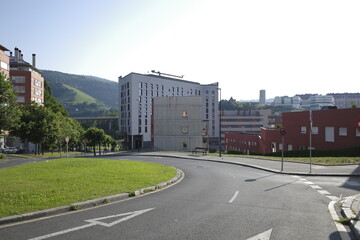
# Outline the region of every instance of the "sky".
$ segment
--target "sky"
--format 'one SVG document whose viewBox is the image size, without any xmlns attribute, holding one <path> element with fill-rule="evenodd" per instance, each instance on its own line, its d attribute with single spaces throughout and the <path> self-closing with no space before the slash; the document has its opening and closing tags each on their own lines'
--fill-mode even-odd
<svg viewBox="0 0 360 240">
<path fill-rule="evenodd" d="M 223 99 L 249 100 L 258 99 L 260 89 L 266 90 L 266 98 L 309 93 L 325 94 L 330 93 L 359 92 L 360 68 L 360 1 L 354 0 L 170 0 L 2 0 L 0 17 L 3 21 L 1 25 L 0 44 L 11 50 L 18 46 L 24 55 L 24 60 L 31 63 L 31 54 L 36 53 L 36 68 L 75 74 L 96 76 L 114 81 L 132 72 L 147 73 L 154 70 L 175 75 L 184 75 L 184 80 L 207 84 L 219 82 Z"/>
</svg>

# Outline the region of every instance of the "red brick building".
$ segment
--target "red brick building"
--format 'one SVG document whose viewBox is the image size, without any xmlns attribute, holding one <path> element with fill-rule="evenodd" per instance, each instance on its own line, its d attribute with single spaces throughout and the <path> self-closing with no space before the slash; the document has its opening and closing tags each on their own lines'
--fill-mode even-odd
<svg viewBox="0 0 360 240">
<path fill-rule="evenodd" d="M 8 49 L 1 45 L 0 46 L 0 72 L 4 74 L 5 76 L 9 77 L 9 65 L 10 59 L 9 61 L 9 56 L 5 54 L 6 51 L 10 51 Z"/>
<path fill-rule="evenodd" d="M 306 149 L 310 149 L 310 140 L 312 149 L 338 149 L 356 146 L 360 146 L 360 132 L 357 128 L 357 121 L 360 117 L 360 108 L 354 108 L 352 109 L 336 109 L 326 110 L 283 113 L 282 120 L 284 130 L 285 128 L 284 145 L 286 151 Z M 233 134 L 225 133 L 225 149 L 232 149 L 242 151 L 246 153 L 254 152 L 263 154 L 282 150 L 282 137 L 279 129 L 269 129 L 261 128 L 261 135 L 237 134 Z M 310 138 L 310 132 L 312 133 Z"/>
<path fill-rule="evenodd" d="M 15 56 L 10 55 L 10 74 L 13 85 L 14 90 L 18 93 L 17 97 L 20 104 L 28 104 L 33 101 L 39 104 L 44 104 L 44 79 L 41 75 L 42 71 L 35 67 L 35 54 L 32 54 L 32 64 L 31 64 L 23 60 L 23 55 L 19 49 L 15 47 Z"/>
</svg>

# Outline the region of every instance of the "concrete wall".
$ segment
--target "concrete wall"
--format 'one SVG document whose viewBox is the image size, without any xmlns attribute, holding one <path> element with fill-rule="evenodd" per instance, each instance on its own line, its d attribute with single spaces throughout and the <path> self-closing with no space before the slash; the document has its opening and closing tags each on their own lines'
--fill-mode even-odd
<svg viewBox="0 0 360 240">
<path fill-rule="evenodd" d="M 154 127 L 153 131 L 154 143 L 154 149 L 159 150 L 186 151 L 190 151 L 197 147 L 205 147 L 203 141 L 202 142 L 204 132 L 202 124 L 202 115 L 201 111 L 202 105 L 202 97 L 198 96 L 194 97 L 189 96 L 185 97 L 158 97 L 154 98 L 154 110 L 153 115 Z M 183 146 L 185 142 L 186 146 Z"/>
</svg>

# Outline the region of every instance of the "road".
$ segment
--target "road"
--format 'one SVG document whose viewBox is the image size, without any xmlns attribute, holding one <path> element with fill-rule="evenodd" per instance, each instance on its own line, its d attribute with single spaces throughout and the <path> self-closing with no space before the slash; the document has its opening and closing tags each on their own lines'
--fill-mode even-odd
<svg viewBox="0 0 360 240">
<path fill-rule="evenodd" d="M 186 177 L 180 182 L 173 186 L 160 191 L 127 200 L 90 209 L 78 211 L 61 215 L 0 228 L 0 239 L 143 239 L 225 239 L 248 240 L 255 236 L 260 236 L 253 239 L 314 239 L 341 239 L 328 209 L 331 199 L 312 186 L 317 185 L 323 190 L 328 190 L 334 196 L 349 196 L 358 193 L 360 189 L 359 179 L 309 177 L 305 179 L 301 177 L 275 174 L 245 167 L 227 164 L 203 161 L 155 157 L 142 157 L 130 156 L 126 157 L 112 156 L 113 160 L 128 159 L 155 162 L 173 166 L 183 170 Z"/>
</svg>

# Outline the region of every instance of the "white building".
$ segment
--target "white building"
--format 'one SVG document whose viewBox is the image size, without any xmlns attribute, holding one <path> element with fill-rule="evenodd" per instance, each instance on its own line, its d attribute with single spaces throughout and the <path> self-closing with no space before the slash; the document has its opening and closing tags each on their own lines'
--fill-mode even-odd
<svg viewBox="0 0 360 240">
<path fill-rule="evenodd" d="M 119 128 L 120 132 L 125 133 L 132 148 L 142 147 L 146 148 L 151 147 L 151 129 L 152 103 L 153 97 L 182 96 L 202 96 L 202 106 L 201 111 L 202 119 L 208 121 L 208 127 L 210 139 L 218 138 L 219 132 L 218 86 L 217 82 L 212 84 L 206 85 L 177 78 L 171 75 L 158 73 L 158 75 L 148 74 L 131 73 L 123 77 L 120 76 L 118 80 L 119 92 Z"/>
<path fill-rule="evenodd" d="M 264 90 L 260 90 L 259 99 L 259 104 L 261 105 L 265 105 L 266 103 L 266 91 Z"/>
<path fill-rule="evenodd" d="M 206 135 L 206 128 L 203 124 L 203 120 L 201 112 L 202 106 L 202 96 L 185 96 L 183 97 L 155 97 L 153 101 L 153 130 L 152 132 L 154 149 L 158 150 L 175 151 L 190 151 L 198 147 L 207 147 L 202 138 Z"/>
</svg>

